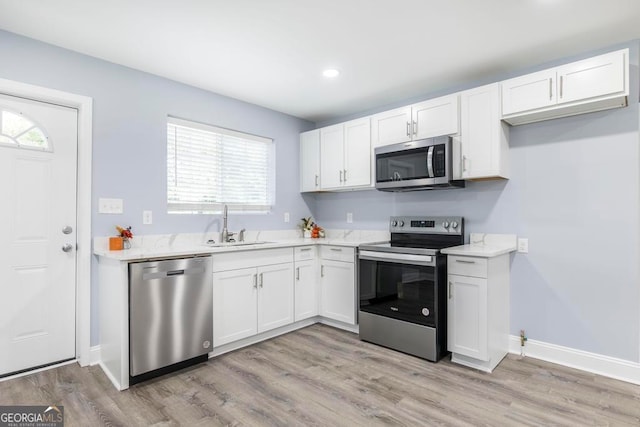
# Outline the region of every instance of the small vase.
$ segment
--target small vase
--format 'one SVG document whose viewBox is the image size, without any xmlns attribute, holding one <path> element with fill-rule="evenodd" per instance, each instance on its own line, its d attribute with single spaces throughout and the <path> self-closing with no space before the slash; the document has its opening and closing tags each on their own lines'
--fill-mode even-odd
<svg viewBox="0 0 640 427">
<path fill-rule="evenodd" d="M 311 231 L 309 230 L 304 230 L 303 233 L 303 237 L 306 238 L 310 238 L 311 236 Z"/>
<path fill-rule="evenodd" d="M 123 249 L 130 249 L 131 247 L 131 242 L 129 238 L 124 237 L 122 238 L 123 242 Z"/>
</svg>

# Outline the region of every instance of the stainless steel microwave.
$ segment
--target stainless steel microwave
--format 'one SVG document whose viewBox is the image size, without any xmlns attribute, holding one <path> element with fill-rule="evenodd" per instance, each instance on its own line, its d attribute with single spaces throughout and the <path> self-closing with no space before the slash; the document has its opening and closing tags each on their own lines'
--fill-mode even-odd
<svg viewBox="0 0 640 427">
<path fill-rule="evenodd" d="M 408 191 L 438 189 L 457 188 L 466 186 L 464 180 L 453 180 L 453 161 L 452 138 L 448 136 L 437 137 L 379 147 L 375 148 L 375 161 L 376 189 L 383 191 Z"/>
</svg>

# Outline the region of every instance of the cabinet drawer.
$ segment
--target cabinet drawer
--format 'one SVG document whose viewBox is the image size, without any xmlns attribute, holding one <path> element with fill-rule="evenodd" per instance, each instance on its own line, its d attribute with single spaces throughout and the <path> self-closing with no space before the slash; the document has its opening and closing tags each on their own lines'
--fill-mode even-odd
<svg viewBox="0 0 640 427">
<path fill-rule="evenodd" d="M 355 249 L 350 247 L 332 246 L 321 246 L 320 250 L 321 258 L 327 260 L 331 260 L 347 262 L 355 262 Z"/>
<path fill-rule="evenodd" d="M 487 278 L 487 258 L 472 257 L 464 256 L 458 256 L 448 255 L 448 273 L 456 275 L 476 277 L 483 278 Z"/>
<path fill-rule="evenodd" d="M 314 246 L 305 246 L 303 247 L 295 247 L 294 250 L 294 257 L 295 261 L 311 260 L 315 258 L 316 251 Z"/>
<path fill-rule="evenodd" d="M 236 251 L 218 254 L 213 254 L 213 271 L 216 272 L 269 265 L 293 262 L 293 252 L 291 248 L 280 248 L 276 249 L 269 249 L 246 251 Z"/>
</svg>

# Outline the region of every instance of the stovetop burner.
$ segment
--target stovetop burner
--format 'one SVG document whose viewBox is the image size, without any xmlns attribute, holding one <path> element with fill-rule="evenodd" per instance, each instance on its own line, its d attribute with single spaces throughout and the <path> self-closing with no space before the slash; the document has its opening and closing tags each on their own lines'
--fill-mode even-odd
<svg viewBox="0 0 640 427">
<path fill-rule="evenodd" d="M 460 217 L 434 217 L 400 216 L 390 218 L 391 242 L 367 245 L 361 245 L 359 249 L 383 252 L 401 253 L 427 255 L 438 255 L 441 249 L 464 244 L 464 219 Z"/>
</svg>

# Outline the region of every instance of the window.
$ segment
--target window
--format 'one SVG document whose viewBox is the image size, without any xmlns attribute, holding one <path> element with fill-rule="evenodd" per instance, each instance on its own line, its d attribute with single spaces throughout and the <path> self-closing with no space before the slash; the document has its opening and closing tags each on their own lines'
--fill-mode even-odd
<svg viewBox="0 0 640 427">
<path fill-rule="evenodd" d="M 0 144 L 21 148 L 33 149 L 45 151 L 52 151 L 52 148 L 47 137 L 42 129 L 38 127 L 30 120 L 25 117 L 20 113 L 4 110 L 0 110 Z"/>
<path fill-rule="evenodd" d="M 231 211 L 268 212 L 274 202 L 275 161 L 273 140 L 235 131 L 169 117 L 167 128 L 167 196 L 169 213 L 218 213 L 222 211 L 222 206 L 226 204 Z"/>
</svg>

